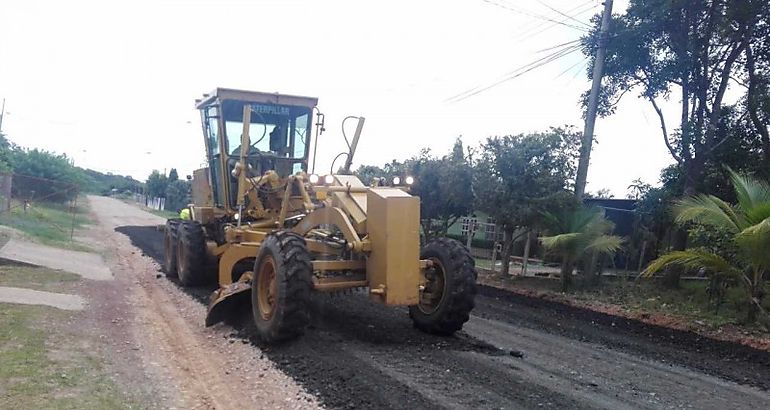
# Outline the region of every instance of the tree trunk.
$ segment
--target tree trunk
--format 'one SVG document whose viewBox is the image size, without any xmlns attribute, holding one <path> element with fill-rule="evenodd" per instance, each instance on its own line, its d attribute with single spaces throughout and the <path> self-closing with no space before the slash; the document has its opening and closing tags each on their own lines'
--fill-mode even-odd
<svg viewBox="0 0 770 410">
<path fill-rule="evenodd" d="M 496 261 L 499 255 L 498 256 L 497 248 L 498 242 L 494 240 L 493 244 L 491 260 L 491 271 L 494 273 L 496 270 Z"/>
<path fill-rule="evenodd" d="M 509 228 L 504 228 L 504 243 L 502 255 L 502 259 L 501 274 L 506 277 L 509 273 L 510 263 L 510 257 L 512 252 L 513 244 L 513 230 Z"/>
<path fill-rule="evenodd" d="M 523 257 L 522 263 L 521 276 L 526 276 L 527 274 L 528 261 L 529 257 L 531 242 L 531 234 L 529 230 L 527 230 L 526 235 L 527 235 L 526 240 Z"/>
<path fill-rule="evenodd" d="M 568 292 L 572 286 L 573 278 L 572 279 L 573 266 L 572 262 L 565 258 L 565 259 L 562 263 L 560 275 L 561 275 L 562 292 Z"/>
<path fill-rule="evenodd" d="M 584 272 L 584 281 L 586 285 L 590 286 L 594 286 L 598 285 L 600 278 L 600 274 L 597 270 L 596 267 L 598 260 L 598 252 L 592 252 L 590 259 L 586 268 Z"/>
<path fill-rule="evenodd" d="M 644 261 L 646 250 L 647 245 L 647 241 L 645 239 L 642 243 L 639 259 L 637 271 L 639 273 L 641 273 Z"/>
</svg>

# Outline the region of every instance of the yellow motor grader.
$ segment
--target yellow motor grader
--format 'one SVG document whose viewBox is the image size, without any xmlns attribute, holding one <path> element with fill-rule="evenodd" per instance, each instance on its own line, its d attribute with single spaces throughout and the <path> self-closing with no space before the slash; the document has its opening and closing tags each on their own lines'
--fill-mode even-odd
<svg viewBox="0 0 770 410">
<path fill-rule="evenodd" d="M 200 112 L 208 166 L 193 172 L 190 219 L 170 219 L 165 225 L 165 272 L 185 286 L 199 286 L 217 281 L 220 287 L 212 294 L 205 325 L 212 325 L 237 313 L 232 310 L 250 306 L 259 336 L 268 343 L 301 336 L 309 322 L 309 300 L 312 292 L 332 292 L 363 287 L 374 302 L 408 307 L 414 325 L 423 331 L 448 335 L 462 328 L 473 308 L 476 291 L 474 261 L 465 247 L 456 241 L 442 238 L 429 242 L 420 250 L 420 199 L 407 193 L 413 178 L 404 175 L 388 181 L 378 177 L 369 187 L 348 173 L 365 118 L 347 117 L 358 121 L 352 141 L 348 141 L 347 157 L 341 172 L 322 175 L 308 173 L 312 130 L 315 125 L 315 144 L 325 125 L 315 98 L 219 88 L 195 102 Z"/>
</svg>

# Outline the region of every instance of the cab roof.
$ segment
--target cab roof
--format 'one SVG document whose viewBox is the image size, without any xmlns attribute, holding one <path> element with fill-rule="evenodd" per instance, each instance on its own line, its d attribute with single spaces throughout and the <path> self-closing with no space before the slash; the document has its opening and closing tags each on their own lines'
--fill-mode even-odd
<svg viewBox="0 0 770 410">
<path fill-rule="evenodd" d="M 275 93 L 266 93 L 253 91 L 224 88 L 217 88 L 208 94 L 204 94 L 203 99 L 196 99 L 196 108 L 200 109 L 216 101 L 229 100 L 234 100 L 248 102 L 277 104 L 293 106 L 303 106 L 311 108 L 317 106 L 318 98 L 298 96 Z"/>
</svg>

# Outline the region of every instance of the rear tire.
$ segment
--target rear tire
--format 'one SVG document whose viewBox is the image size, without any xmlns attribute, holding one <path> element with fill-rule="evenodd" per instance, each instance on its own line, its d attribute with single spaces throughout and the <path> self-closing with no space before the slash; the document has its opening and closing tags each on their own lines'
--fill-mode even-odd
<svg viewBox="0 0 770 410">
<path fill-rule="evenodd" d="M 439 238 L 428 243 L 421 252 L 421 259 L 427 259 L 433 261 L 433 267 L 425 271 L 425 288 L 420 295 L 421 304 L 409 306 L 409 313 L 416 328 L 429 333 L 444 335 L 450 335 L 462 328 L 463 324 L 469 320 L 469 315 L 474 307 L 476 291 L 476 281 L 475 262 L 467 248 L 455 240 L 444 238 Z"/>
<path fill-rule="evenodd" d="M 305 240 L 297 234 L 282 231 L 268 235 L 262 243 L 255 264 L 251 292 L 253 317 L 260 338 L 266 342 L 277 342 L 295 338 L 302 335 L 309 323 L 309 301 L 312 288 L 312 267 L 310 254 L 307 249 Z"/>
<path fill-rule="evenodd" d="M 185 286 L 199 286 L 207 283 L 209 278 L 207 278 L 207 253 L 205 237 L 205 233 L 201 225 L 193 221 L 180 221 L 177 230 L 177 271 L 180 282 Z"/>
<path fill-rule="evenodd" d="M 178 228 L 180 220 L 171 219 L 166 222 L 164 234 L 164 259 L 162 268 L 167 277 L 177 277 L 178 275 L 177 266 Z"/>
</svg>

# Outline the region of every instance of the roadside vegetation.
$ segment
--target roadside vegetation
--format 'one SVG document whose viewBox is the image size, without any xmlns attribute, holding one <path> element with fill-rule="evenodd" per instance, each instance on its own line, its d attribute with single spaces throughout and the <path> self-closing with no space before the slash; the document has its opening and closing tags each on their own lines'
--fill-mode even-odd
<svg viewBox="0 0 770 410">
<path fill-rule="evenodd" d="M 139 407 L 134 400 L 121 392 L 99 355 L 95 340 L 90 340 L 81 328 L 70 326 L 83 313 L 63 311 L 45 306 L 0 304 L 0 409 L 29 409 L 124 408 Z M 0 266 L 0 286 L 14 286 L 46 291 L 69 289 L 80 279 L 77 275 L 40 268 L 16 266 Z"/>
<path fill-rule="evenodd" d="M 24 202 L 12 201 L 10 210 L 0 213 L 0 224 L 19 230 L 35 240 L 47 245 L 76 250 L 89 251 L 88 247 L 73 240 L 71 236 L 73 232 L 91 223 L 86 198 L 82 198 L 77 202 L 62 203 L 48 202 L 30 203 L 25 207 Z"/>
<path fill-rule="evenodd" d="M 770 81 L 770 3 L 745 0 L 730 2 L 707 1 L 678 3 L 632 0 L 627 10 L 612 16 L 599 112 L 601 116 L 613 115 L 620 100 L 633 93 L 657 112 L 661 133 L 650 142 L 664 145 L 674 164 L 662 169 L 657 185 L 637 179 L 628 186 L 627 198 L 635 202 L 627 211 L 632 226 L 620 236 L 602 209 L 589 209 L 590 200 L 613 198 L 611 193 L 601 189 L 582 198 L 575 198 L 575 171 L 582 134 L 567 126 L 523 134 L 488 138 L 477 147 L 465 148 L 459 139 L 449 155 L 437 156 L 427 149 L 405 162 L 393 161 L 381 167 L 366 164 L 355 172 L 366 182 L 374 177 L 412 175 L 416 181 L 411 191 L 423 199 L 421 211 L 424 237 L 449 235 L 473 246 L 478 268 L 494 269 L 502 282 L 521 271 L 510 263 L 537 258 L 538 274 L 562 280 L 537 279 L 547 288 L 556 286 L 567 299 L 594 298 L 634 309 L 665 312 L 720 325 L 730 323 L 763 330 L 770 338 L 767 293 L 770 261 Z M 581 39 L 584 55 L 592 60 L 599 40 L 599 16 L 592 31 Z M 473 229 L 485 216 L 495 222 L 492 235 L 488 225 Z M 680 104 L 669 112 L 663 102 L 674 97 Z M 463 223 L 461 235 L 451 227 Z M 587 104 L 587 92 L 579 102 Z M 726 98 L 730 89 L 737 97 Z"/>
</svg>

